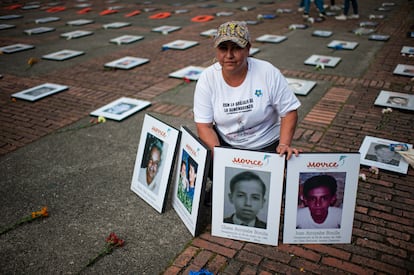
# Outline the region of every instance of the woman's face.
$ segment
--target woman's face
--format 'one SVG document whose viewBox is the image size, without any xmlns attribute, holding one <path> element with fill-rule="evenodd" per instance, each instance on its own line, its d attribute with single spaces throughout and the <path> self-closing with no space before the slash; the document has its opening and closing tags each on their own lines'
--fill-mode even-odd
<svg viewBox="0 0 414 275">
<path fill-rule="evenodd" d="M 244 48 L 239 47 L 236 43 L 229 41 L 221 42 L 216 49 L 216 57 L 218 61 L 222 67 L 223 71 L 235 73 L 240 72 L 247 66 L 247 58 L 249 55 L 250 44 Z"/>
</svg>

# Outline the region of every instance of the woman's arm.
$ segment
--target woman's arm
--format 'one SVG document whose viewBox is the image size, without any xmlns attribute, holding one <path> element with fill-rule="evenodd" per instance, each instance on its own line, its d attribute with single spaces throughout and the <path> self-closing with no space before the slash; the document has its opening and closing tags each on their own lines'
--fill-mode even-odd
<svg viewBox="0 0 414 275">
<path fill-rule="evenodd" d="M 289 160 L 292 154 L 294 154 L 298 157 L 299 151 L 295 148 L 291 147 L 291 145 L 297 122 L 298 119 L 297 110 L 293 110 L 286 114 L 286 116 L 282 117 L 281 116 L 281 120 L 280 135 L 279 144 L 276 150 L 280 155 L 282 155 L 286 153 L 287 155 L 286 159 Z"/>
<path fill-rule="evenodd" d="M 197 130 L 199 138 L 211 149 L 212 154 L 213 154 L 213 150 L 215 146 L 219 146 L 220 144 L 216 131 L 214 130 L 213 123 L 196 123 Z"/>
</svg>

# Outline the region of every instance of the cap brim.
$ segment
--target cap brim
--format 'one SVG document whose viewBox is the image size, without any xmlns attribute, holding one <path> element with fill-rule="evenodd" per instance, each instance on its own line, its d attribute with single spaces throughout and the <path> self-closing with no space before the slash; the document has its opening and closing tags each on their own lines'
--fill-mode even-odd
<svg viewBox="0 0 414 275">
<path fill-rule="evenodd" d="M 219 44 L 224 43 L 222 42 L 230 41 L 238 45 L 239 47 L 244 48 L 248 45 L 248 41 L 243 39 L 238 38 L 230 36 L 222 36 L 214 41 L 214 47 L 218 47 Z"/>
</svg>

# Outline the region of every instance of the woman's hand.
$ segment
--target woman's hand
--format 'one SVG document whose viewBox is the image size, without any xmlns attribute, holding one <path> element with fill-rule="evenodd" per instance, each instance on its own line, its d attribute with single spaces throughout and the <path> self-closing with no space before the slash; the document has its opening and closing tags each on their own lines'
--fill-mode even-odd
<svg viewBox="0 0 414 275">
<path fill-rule="evenodd" d="M 286 144 L 283 144 L 281 143 L 277 146 L 276 151 L 281 157 L 284 154 L 286 154 L 286 158 L 288 161 L 291 157 L 294 153 L 297 158 L 298 156 L 301 151 L 302 150 L 299 150 Z"/>
</svg>

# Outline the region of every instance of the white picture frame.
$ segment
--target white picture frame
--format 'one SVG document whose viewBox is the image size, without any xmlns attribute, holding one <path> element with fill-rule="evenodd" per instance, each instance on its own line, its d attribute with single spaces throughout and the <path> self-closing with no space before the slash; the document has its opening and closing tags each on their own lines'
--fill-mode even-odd
<svg viewBox="0 0 414 275">
<path fill-rule="evenodd" d="M 207 176 L 209 171 L 211 159 L 211 150 L 190 130 L 184 126 L 180 126 L 181 136 L 178 152 L 178 157 L 175 170 L 175 178 L 172 199 L 172 205 L 176 212 L 192 235 L 197 237 L 201 232 L 203 223 L 202 218 L 204 200 Z"/>
<path fill-rule="evenodd" d="M 37 24 L 41 24 L 53 22 L 58 21 L 61 19 L 58 17 L 44 17 L 42 18 L 36 19 L 35 22 Z"/>
<path fill-rule="evenodd" d="M 76 19 L 78 20 L 73 20 L 66 22 L 67 25 L 72 26 L 81 26 L 94 23 L 94 20 L 88 19 Z"/>
<path fill-rule="evenodd" d="M 197 41 L 183 40 L 176 40 L 171 42 L 170 42 L 163 45 L 162 48 L 163 49 L 168 49 L 181 50 L 185 50 L 189 48 L 193 47 L 199 44 Z"/>
<path fill-rule="evenodd" d="M 291 87 L 295 94 L 300 95 L 306 95 L 314 88 L 317 83 L 314 81 L 300 79 L 294 78 L 286 78 L 287 82 L 288 80 L 289 87 Z"/>
<path fill-rule="evenodd" d="M 16 25 L 8 24 L 0 24 L 0 30 L 4 30 L 14 28 L 16 27 Z"/>
<path fill-rule="evenodd" d="M 201 36 L 210 37 L 215 37 L 217 34 L 217 29 L 211 29 L 204 31 L 200 33 Z"/>
<path fill-rule="evenodd" d="M 399 75 L 405 76 L 414 77 L 414 65 L 398 64 L 395 68 L 393 72 L 394 74 Z"/>
<path fill-rule="evenodd" d="M 390 35 L 376 34 L 372 34 L 371 35 L 370 34 L 368 38 L 369 40 L 378 41 L 388 41 L 390 37 Z"/>
<path fill-rule="evenodd" d="M 398 141 L 392 140 L 370 136 L 365 136 L 359 150 L 361 154 L 361 164 L 366 166 L 375 167 L 386 170 L 402 174 L 407 174 L 409 164 L 407 163 L 401 155 L 394 151 L 390 150 L 390 144 L 398 144 L 405 143 Z M 413 148 L 413 144 L 407 144 L 408 148 Z"/>
<path fill-rule="evenodd" d="M 339 57 L 328 56 L 322 55 L 312 55 L 307 59 L 305 60 L 304 64 L 309 65 L 317 66 L 318 65 L 322 65 L 325 67 L 335 67 L 341 60 L 341 58 Z"/>
<path fill-rule="evenodd" d="M 34 45 L 25 44 L 19 43 L 15 44 L 9 45 L 8 46 L 0 47 L 0 52 L 4 53 L 5 54 L 9 54 L 18 52 L 35 48 Z"/>
<path fill-rule="evenodd" d="M 64 91 L 68 89 L 68 86 L 50 83 L 46 83 L 15 93 L 11 95 L 12 97 L 21 99 L 29 101 L 36 101 L 47 96 L 49 96 L 56 93 Z"/>
<path fill-rule="evenodd" d="M 202 72 L 205 68 L 204 67 L 196 66 L 188 66 L 183 68 L 169 74 L 169 77 L 184 79 L 186 79 L 196 81 L 200 76 Z"/>
<path fill-rule="evenodd" d="M 300 244 L 310 244 L 347 243 L 351 242 L 360 166 L 359 162 L 360 158 L 360 153 L 342 153 L 302 153 L 299 157 L 294 156 L 287 162 L 286 181 L 285 209 L 283 235 L 283 243 Z"/>
<path fill-rule="evenodd" d="M 375 32 L 375 29 L 362 27 L 361 27 L 354 29 L 352 32 L 357 35 L 366 35 L 371 34 Z"/>
<path fill-rule="evenodd" d="M 142 110 L 151 105 L 151 102 L 132 98 L 125 97 L 121 97 L 105 105 L 90 113 L 91 116 L 98 116 L 96 117 L 102 116 L 108 119 L 117 120 L 115 121 L 120 121 L 136 113 L 137 112 Z"/>
<path fill-rule="evenodd" d="M 333 32 L 332 31 L 322 30 L 316 30 L 312 32 L 312 36 L 321 37 L 326 38 L 332 36 Z"/>
<path fill-rule="evenodd" d="M 16 19 L 23 18 L 23 15 L 17 14 L 9 14 L 11 15 L 6 15 L 0 16 L 0 20 L 11 20 Z"/>
<path fill-rule="evenodd" d="M 42 59 L 53 60 L 58 61 L 62 61 L 76 57 L 84 54 L 86 52 L 73 50 L 65 49 L 63 50 L 62 50 L 48 54 L 42 56 Z"/>
<path fill-rule="evenodd" d="M 264 34 L 264 35 L 257 37 L 256 40 L 257 42 L 272 43 L 280 43 L 287 39 L 287 37 L 285 36 L 280 35 Z"/>
<path fill-rule="evenodd" d="M 251 47 L 249 51 L 249 56 L 252 56 L 259 52 L 260 52 L 260 48 L 252 47 Z"/>
<path fill-rule="evenodd" d="M 228 148 L 220 147 L 214 147 L 214 161 L 212 215 L 212 221 L 211 234 L 215 236 L 250 242 L 278 246 L 278 240 L 283 183 L 285 160 L 285 156 L 279 156 L 278 154 Z M 241 199 L 248 200 L 254 200 L 253 206 L 246 207 Z M 239 223 L 245 219 L 246 225 Z M 244 194 L 244 195 L 237 198 L 237 194 Z M 249 185 L 242 184 L 247 181 Z"/>
<path fill-rule="evenodd" d="M 69 32 L 63 33 L 60 36 L 67 39 L 67 40 L 80 38 L 83 37 L 88 36 L 93 34 L 93 32 L 91 31 L 77 30 Z"/>
<path fill-rule="evenodd" d="M 181 29 L 181 27 L 179 26 L 174 26 L 164 25 L 162 26 L 156 27 L 152 29 L 153 32 L 157 32 L 165 34 L 167 34 Z"/>
<path fill-rule="evenodd" d="M 41 34 L 49 32 L 55 31 L 55 28 L 49 27 L 37 27 L 35 28 L 24 30 L 24 33 L 28 34 L 26 35 Z"/>
<path fill-rule="evenodd" d="M 162 214 L 165 210 L 168 188 L 172 179 L 172 175 L 175 159 L 177 146 L 180 136 L 180 131 L 164 122 L 149 114 L 145 114 L 138 147 L 131 185 L 131 190 L 158 212 Z M 156 168 L 156 174 L 150 184 L 147 184 L 146 176 L 147 170 L 153 173 Z M 148 170 L 148 165 L 154 169 Z M 161 156 L 157 152 L 161 149 Z M 152 149 L 153 147 L 160 149 Z"/>
<path fill-rule="evenodd" d="M 410 46 L 403 46 L 400 52 L 402 54 L 414 55 L 414 47 Z"/>
<path fill-rule="evenodd" d="M 390 91 L 381 90 L 374 103 L 374 105 L 388 107 L 392 108 L 399 109 L 414 111 L 414 95 L 410 94 L 394 92 Z"/>
<path fill-rule="evenodd" d="M 124 35 L 117 37 L 110 40 L 111 43 L 114 43 L 119 45 L 124 44 L 130 44 L 137 41 L 144 39 L 144 36 L 134 35 Z"/>
<path fill-rule="evenodd" d="M 112 23 L 104 24 L 102 27 L 105 29 L 117 29 L 126 27 L 131 25 L 131 23 L 129 22 L 114 22 Z"/>
<path fill-rule="evenodd" d="M 149 59 L 145 58 L 135 57 L 130 56 L 126 56 L 110 62 L 104 64 L 104 67 L 111 68 L 119 69 L 128 70 L 147 63 L 149 62 Z"/>
<path fill-rule="evenodd" d="M 357 42 L 348 41 L 338 40 L 332 40 L 327 46 L 328 48 L 339 49 L 349 50 L 353 50 L 360 44 Z"/>
</svg>

